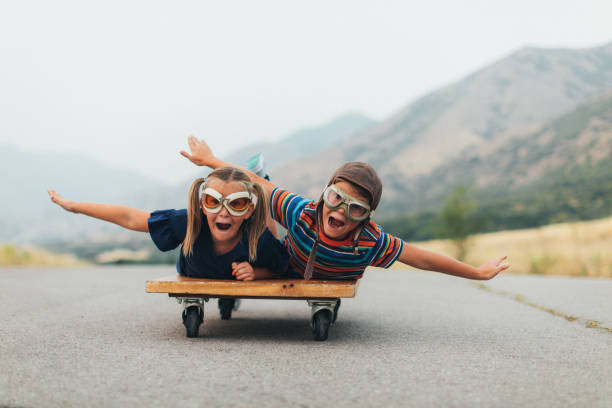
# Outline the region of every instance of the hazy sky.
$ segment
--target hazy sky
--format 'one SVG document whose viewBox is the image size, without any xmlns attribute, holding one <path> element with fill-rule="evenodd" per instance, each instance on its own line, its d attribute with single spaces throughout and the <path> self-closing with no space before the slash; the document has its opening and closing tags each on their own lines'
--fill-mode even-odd
<svg viewBox="0 0 612 408">
<path fill-rule="evenodd" d="M 612 1 L 540 0 L 484 1 L 293 1 L 35 1 L 21 0 L 0 2 L 0 141 L 28 149 L 83 153 L 119 167 L 135 169 L 159 179 L 173 182 L 193 174 L 193 167 L 177 154 L 189 133 L 207 139 L 215 151 L 221 155 L 249 141 L 278 139 L 299 128 L 320 124 L 348 111 L 357 111 L 381 120 L 430 90 L 462 78 L 467 74 L 526 45 L 549 47 L 590 47 L 612 42 Z"/>
</svg>

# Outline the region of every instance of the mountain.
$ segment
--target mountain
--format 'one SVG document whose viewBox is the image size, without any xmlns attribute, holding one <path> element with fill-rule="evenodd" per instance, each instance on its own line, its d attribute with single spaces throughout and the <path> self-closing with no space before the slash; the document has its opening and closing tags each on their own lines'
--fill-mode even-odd
<svg viewBox="0 0 612 408">
<path fill-rule="evenodd" d="M 411 103 L 389 118 L 366 129 L 346 142 L 337 144 L 315 154 L 280 167 L 275 174 L 274 180 L 277 184 L 310 197 L 317 197 L 333 170 L 346 161 L 356 160 L 369 162 L 377 169 L 385 186 L 381 209 L 382 213 L 394 200 L 402 200 L 414 190 L 410 187 L 420 176 L 427 175 L 439 166 L 482 145 L 497 144 L 516 136 L 528 134 L 546 122 L 575 108 L 612 87 L 612 43 L 605 46 L 581 50 L 524 48 L 472 74 L 460 81 L 430 93 Z"/>
<path fill-rule="evenodd" d="M 595 168 L 603 162 L 612 159 L 612 92 L 609 91 L 550 122 L 528 135 L 514 138 L 497 147 L 484 146 L 466 153 L 461 157 L 446 165 L 441 166 L 421 181 L 433 186 L 422 193 L 423 197 L 433 198 L 447 190 L 444 186 L 467 185 L 482 190 L 486 188 L 493 194 L 499 194 L 535 183 L 539 181 L 570 172 L 574 169 L 581 167 Z M 612 173 L 607 175 L 612 179 Z"/>
<path fill-rule="evenodd" d="M 257 153 L 264 153 L 266 169 L 271 171 L 293 161 L 316 154 L 320 151 L 336 144 L 345 142 L 349 138 L 353 138 L 356 134 L 371 126 L 375 121 L 358 113 L 347 113 L 321 125 L 310 127 L 296 131 L 277 142 L 264 142 L 252 144 L 231 153 L 227 158 L 230 163 L 245 164 L 248 158 Z"/>
<path fill-rule="evenodd" d="M 481 231 L 535 227 L 556 222 L 583 220 L 606 217 L 612 214 L 612 90 L 549 122 L 530 133 L 510 139 L 498 145 L 483 145 L 436 169 L 428 175 L 419 178 L 409 187 L 411 191 L 403 202 L 414 214 L 379 220 L 387 230 L 408 239 L 421 239 L 434 237 L 427 225 L 436 222 L 435 214 L 444 202 L 449 191 L 458 185 L 469 186 L 472 196 L 478 204 L 477 211 L 474 216 L 481 220 Z M 394 208 L 395 212 L 401 212 L 400 208 Z"/>
<path fill-rule="evenodd" d="M 0 180 L 0 198 L 2 202 L 2 214 L 0 214 L 0 241 L 29 242 L 46 237 L 74 237 L 107 231 L 116 231 L 116 227 L 80 216 L 67 213 L 50 202 L 46 190 L 52 187 L 66 197 L 83 201 L 118 203 L 147 209 L 147 192 L 166 190 L 164 184 L 150 177 L 130 171 L 113 168 L 91 159 L 77 154 L 62 154 L 27 151 L 7 145 L 0 145 L 0 171 L 3 176 Z"/>
</svg>

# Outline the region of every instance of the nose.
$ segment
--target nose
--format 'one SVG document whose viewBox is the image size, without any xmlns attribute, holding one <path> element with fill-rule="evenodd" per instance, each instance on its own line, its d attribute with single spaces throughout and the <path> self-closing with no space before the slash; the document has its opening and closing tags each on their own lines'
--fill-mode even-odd
<svg viewBox="0 0 612 408">
<path fill-rule="evenodd" d="M 218 214 L 218 216 L 230 216 L 230 214 L 224 204 L 223 206 L 222 204 L 221 209 Z"/>
</svg>

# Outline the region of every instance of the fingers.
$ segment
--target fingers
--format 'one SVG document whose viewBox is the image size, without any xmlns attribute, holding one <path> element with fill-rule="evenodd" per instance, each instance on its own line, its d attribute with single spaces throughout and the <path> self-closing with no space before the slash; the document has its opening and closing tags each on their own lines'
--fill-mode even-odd
<svg viewBox="0 0 612 408">
<path fill-rule="evenodd" d="M 254 280 L 254 272 L 252 266 L 247 262 L 242 262 L 240 263 L 232 263 L 232 275 L 236 277 L 237 280 L 241 280 L 245 281 Z"/>
<path fill-rule="evenodd" d="M 254 275 L 252 272 L 246 271 L 240 271 L 235 274 L 235 278 L 238 280 L 245 281 L 249 281 L 254 280 Z"/>
<path fill-rule="evenodd" d="M 180 154 L 185 157 L 191 161 L 193 161 L 193 157 L 190 154 L 183 150 L 182 151 L 181 149 Z"/>
<path fill-rule="evenodd" d="M 57 203 L 58 201 L 59 194 L 54 190 L 52 189 L 48 190 L 47 191 L 49 196 L 52 202 Z"/>
<path fill-rule="evenodd" d="M 494 264 L 499 265 L 502 264 L 500 263 L 507 259 L 507 255 L 505 255 L 497 259 L 496 263 Z"/>
<path fill-rule="evenodd" d="M 510 264 L 503 261 L 507 260 L 507 256 L 503 256 L 485 263 L 479 268 L 481 273 L 480 274 L 481 278 L 478 279 L 488 280 L 496 276 L 501 272 L 509 268 Z"/>
<path fill-rule="evenodd" d="M 510 264 L 506 262 L 504 264 L 504 261 L 506 261 L 508 257 L 505 255 L 498 259 L 495 265 L 496 265 L 500 272 L 510 267 Z"/>
</svg>

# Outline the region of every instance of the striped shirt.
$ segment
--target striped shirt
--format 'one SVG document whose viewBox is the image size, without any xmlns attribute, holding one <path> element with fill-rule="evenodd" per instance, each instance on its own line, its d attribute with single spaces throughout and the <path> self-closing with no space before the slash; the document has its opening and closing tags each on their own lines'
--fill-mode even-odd
<svg viewBox="0 0 612 408">
<path fill-rule="evenodd" d="M 313 278 L 318 279 L 357 279 L 361 278 L 366 267 L 371 266 L 387 268 L 397 260 L 403 248 L 403 241 L 384 232 L 380 226 L 371 221 L 363 228 L 357 243 L 357 254 L 353 248 L 353 236 L 343 240 L 333 240 L 321 233 L 319 245 L 314 263 Z M 303 277 L 309 255 L 316 239 L 316 202 L 308 200 L 298 195 L 276 187 L 272 192 L 270 203 L 272 217 L 284 227 L 287 231 L 284 244 L 289 254 L 289 274 L 294 276 Z"/>
</svg>

